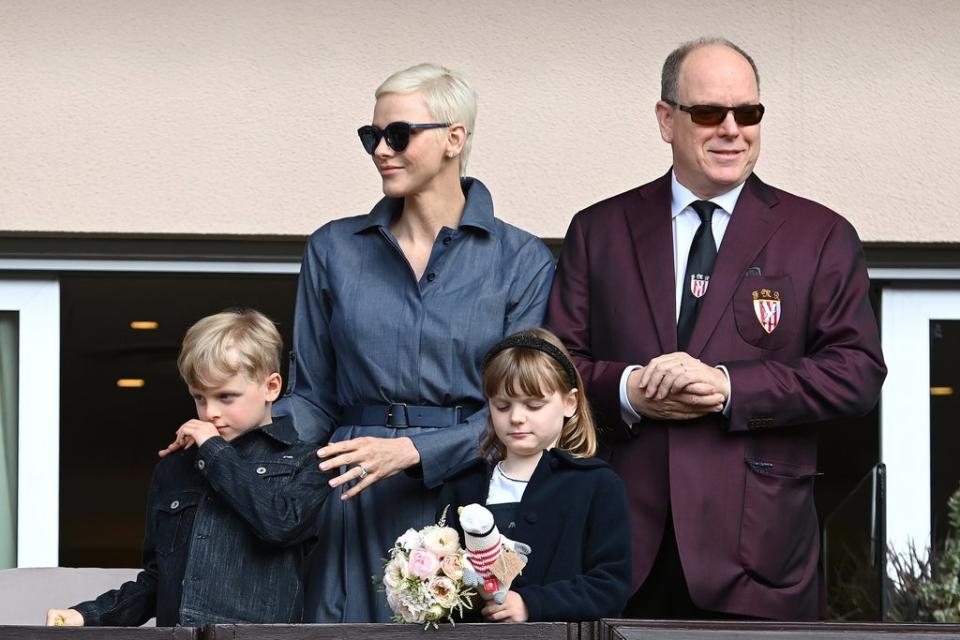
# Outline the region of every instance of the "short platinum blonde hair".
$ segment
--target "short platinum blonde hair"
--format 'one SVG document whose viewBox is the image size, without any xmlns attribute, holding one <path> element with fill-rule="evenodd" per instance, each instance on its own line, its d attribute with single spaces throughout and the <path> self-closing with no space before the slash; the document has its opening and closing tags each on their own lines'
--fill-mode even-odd
<svg viewBox="0 0 960 640">
<path fill-rule="evenodd" d="M 226 311 L 202 318 L 188 329 L 185 335 L 177 362 L 180 375 L 188 386 L 197 389 L 214 388 L 240 372 L 251 381 L 262 382 L 272 373 L 279 372 L 280 357 L 283 341 L 274 323 L 262 313 L 251 309 L 238 309 Z"/>
<path fill-rule="evenodd" d="M 703 37 L 685 42 L 671 52 L 666 59 L 663 65 L 661 75 L 661 99 L 675 104 L 679 103 L 679 79 L 682 63 L 690 53 L 700 48 L 708 46 L 721 46 L 729 48 L 742 56 L 750 65 L 754 73 L 758 91 L 760 83 L 758 69 L 752 57 L 743 49 L 728 39 L 720 37 Z"/>
<path fill-rule="evenodd" d="M 477 92 L 462 73 L 431 63 L 422 63 L 397 72 L 388 77 L 375 91 L 376 99 L 387 93 L 418 93 L 422 95 L 432 116 L 439 122 L 463 124 L 467 132 L 467 137 L 459 158 L 460 174 L 465 175 L 467 163 L 471 149 L 477 109 Z"/>
</svg>

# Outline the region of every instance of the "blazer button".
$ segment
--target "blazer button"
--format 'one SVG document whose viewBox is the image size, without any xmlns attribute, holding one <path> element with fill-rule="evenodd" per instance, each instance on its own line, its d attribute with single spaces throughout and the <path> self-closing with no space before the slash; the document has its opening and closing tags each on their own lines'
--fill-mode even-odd
<svg viewBox="0 0 960 640">
<path fill-rule="evenodd" d="M 204 469 L 205 465 L 205 461 L 201 459 L 197 461 L 197 468 L 202 471 Z"/>
<path fill-rule="evenodd" d="M 430 272 L 427 276 L 427 280 L 428 282 L 432 282 L 437 278 L 436 273 Z"/>
<path fill-rule="evenodd" d="M 263 475 L 265 474 L 267 470 L 265 467 L 261 466 L 256 469 L 256 473 L 259 475 Z"/>
<path fill-rule="evenodd" d="M 538 518 L 537 514 L 533 512 L 526 514 L 525 520 L 527 521 L 527 522 L 532 524 L 537 522 Z"/>
<path fill-rule="evenodd" d="M 170 507 L 172 509 L 177 509 L 180 505 L 179 501 L 177 500 L 173 500 L 175 501 L 171 502 Z"/>
</svg>

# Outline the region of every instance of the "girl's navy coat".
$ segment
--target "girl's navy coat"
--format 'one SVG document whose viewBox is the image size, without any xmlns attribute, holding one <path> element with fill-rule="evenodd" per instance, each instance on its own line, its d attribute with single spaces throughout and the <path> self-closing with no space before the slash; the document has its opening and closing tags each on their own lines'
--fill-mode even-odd
<svg viewBox="0 0 960 640">
<path fill-rule="evenodd" d="M 630 594 L 631 580 L 631 554 L 625 490 L 621 480 L 605 462 L 595 458 L 575 458 L 560 450 L 552 449 L 544 453 L 522 497 L 514 527 L 500 532 L 508 538 L 529 544 L 532 548 L 528 564 L 510 588 L 521 595 L 527 607 L 530 621 L 580 621 L 619 616 Z M 456 508 L 473 503 L 485 504 L 493 468 L 486 460 L 477 460 L 464 466 L 449 477 L 440 494 L 440 509 L 449 504 L 448 523 L 459 530 Z"/>
</svg>

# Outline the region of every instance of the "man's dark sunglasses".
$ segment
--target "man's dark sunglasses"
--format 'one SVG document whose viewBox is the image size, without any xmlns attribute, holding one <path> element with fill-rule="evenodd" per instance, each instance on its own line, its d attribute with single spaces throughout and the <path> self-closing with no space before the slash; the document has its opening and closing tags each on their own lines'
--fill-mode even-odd
<svg viewBox="0 0 960 640">
<path fill-rule="evenodd" d="M 762 119 L 764 112 L 764 106 L 759 103 L 731 107 L 716 105 L 696 105 L 688 106 L 679 104 L 670 100 L 663 101 L 689 114 L 693 123 L 704 126 L 717 126 L 723 122 L 728 112 L 732 111 L 736 123 L 741 126 L 750 126 L 758 124 Z"/>
<path fill-rule="evenodd" d="M 427 123 L 413 124 L 400 121 L 390 123 L 382 129 L 373 125 L 368 125 L 360 127 L 357 132 L 363 146 L 367 153 L 372 155 L 382 138 L 386 139 L 386 144 L 397 153 L 405 150 L 409 143 L 412 131 L 450 127 L 451 123 Z"/>
</svg>

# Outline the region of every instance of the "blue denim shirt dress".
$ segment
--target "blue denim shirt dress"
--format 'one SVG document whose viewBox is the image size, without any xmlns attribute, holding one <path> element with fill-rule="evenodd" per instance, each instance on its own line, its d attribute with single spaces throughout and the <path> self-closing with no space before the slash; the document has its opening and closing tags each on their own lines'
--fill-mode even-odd
<svg viewBox="0 0 960 640">
<path fill-rule="evenodd" d="M 275 413 L 292 415 L 301 438 L 321 444 L 364 436 L 410 437 L 421 455 L 420 467 L 380 481 L 346 503 L 339 500 L 340 488 L 322 508 L 318 540 L 308 576 L 305 620 L 316 622 L 384 622 L 392 615 L 371 576 L 381 576 L 387 551 L 408 527 L 418 528 L 434 522 L 437 490 L 447 473 L 478 454 L 479 440 L 488 418 L 484 407 L 464 422 L 443 428 L 364 426 L 339 423 L 342 408 L 360 405 L 403 403 L 418 405 L 483 407 L 480 365 L 485 352 L 505 335 L 542 323 L 554 269 L 551 253 L 537 237 L 494 218 L 491 195 L 479 180 L 462 179 L 466 202 L 458 229 L 443 228 L 437 237 L 427 266 L 419 281 L 389 228 L 391 220 L 402 212 L 402 199 L 384 198 L 367 215 L 336 220 L 321 227 L 308 240 L 300 276 L 295 319 L 293 357 L 287 395 L 275 407 Z"/>
</svg>

